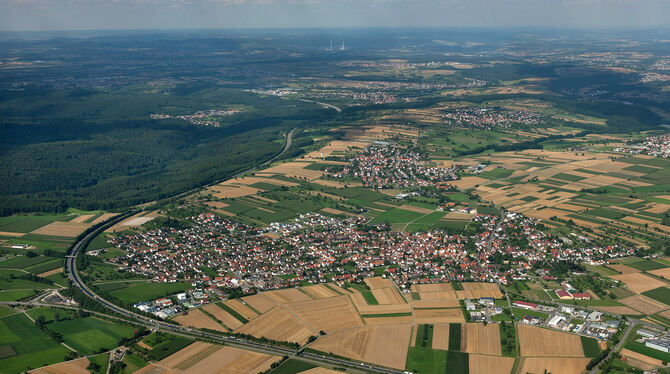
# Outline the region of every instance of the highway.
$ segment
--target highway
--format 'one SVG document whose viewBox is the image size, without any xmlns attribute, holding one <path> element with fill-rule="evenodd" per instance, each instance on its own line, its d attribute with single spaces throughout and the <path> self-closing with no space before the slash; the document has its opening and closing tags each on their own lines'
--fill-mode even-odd
<svg viewBox="0 0 670 374">
<path fill-rule="evenodd" d="M 107 228 L 138 212 L 131 211 L 115 218 L 85 236 L 75 244 L 66 259 L 66 267 L 69 278 L 74 286 L 87 296 L 98 302 L 108 309 L 144 327 L 196 339 L 204 339 L 218 343 L 269 354 L 292 357 L 298 356 L 302 359 L 318 364 L 339 367 L 361 372 L 396 374 L 401 374 L 403 371 L 322 355 L 310 352 L 265 344 L 233 336 L 225 336 L 180 326 L 153 319 L 122 308 L 104 299 L 91 290 L 80 277 L 76 265 L 76 258 L 84 248 L 88 239 L 92 239 Z"/>
</svg>

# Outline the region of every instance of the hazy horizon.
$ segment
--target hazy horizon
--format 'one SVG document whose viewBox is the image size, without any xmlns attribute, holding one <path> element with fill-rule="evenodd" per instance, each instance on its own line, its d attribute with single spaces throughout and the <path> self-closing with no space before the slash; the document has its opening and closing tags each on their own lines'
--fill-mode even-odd
<svg viewBox="0 0 670 374">
<path fill-rule="evenodd" d="M 670 13 L 670 0 L 427 0 L 197 0 L 0 0 L 0 31 L 155 30 L 268 28 L 350 28 L 383 27 L 427 27 L 450 28 L 473 27 L 532 27 L 578 29 L 603 28 L 644 28 L 670 25 L 666 15 Z"/>
</svg>

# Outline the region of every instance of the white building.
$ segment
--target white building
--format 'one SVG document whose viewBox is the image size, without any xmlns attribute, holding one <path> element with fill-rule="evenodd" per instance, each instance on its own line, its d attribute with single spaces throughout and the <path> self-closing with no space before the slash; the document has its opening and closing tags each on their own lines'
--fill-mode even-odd
<svg viewBox="0 0 670 374">
<path fill-rule="evenodd" d="M 662 339 L 655 339 L 651 340 L 646 340 L 645 345 L 646 346 L 666 353 L 670 353 L 670 340 Z"/>
</svg>

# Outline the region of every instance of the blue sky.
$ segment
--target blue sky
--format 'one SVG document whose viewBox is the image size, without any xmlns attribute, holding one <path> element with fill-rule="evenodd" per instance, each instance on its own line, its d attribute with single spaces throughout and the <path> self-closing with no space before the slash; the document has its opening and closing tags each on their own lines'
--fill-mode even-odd
<svg viewBox="0 0 670 374">
<path fill-rule="evenodd" d="M 575 28 L 606 27 L 646 27 L 670 24 L 670 0 L 0 0 L 0 30 L 52 30 L 226 28 L 299 27 L 388 27 L 401 26 L 462 27 L 541 26 Z"/>
</svg>

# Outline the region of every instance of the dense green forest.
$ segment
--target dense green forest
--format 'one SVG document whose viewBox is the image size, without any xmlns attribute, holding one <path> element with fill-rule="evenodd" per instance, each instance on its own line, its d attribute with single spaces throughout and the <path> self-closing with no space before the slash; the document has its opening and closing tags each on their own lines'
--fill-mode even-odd
<svg viewBox="0 0 670 374">
<path fill-rule="evenodd" d="M 272 97 L 265 97 L 241 91 L 202 86 L 157 93 L 126 89 L 108 92 L 56 91 L 5 93 L 0 104 L 2 149 L 0 153 L 0 180 L 0 214 L 37 211 L 63 211 L 70 207 L 86 209 L 113 209 L 162 198 L 226 178 L 273 157 L 283 149 L 286 132 L 307 119 L 327 118 L 330 112 L 314 105 Z M 152 120 L 148 115 L 167 111 L 179 115 L 214 108 L 218 105 L 244 105 L 249 111 L 219 128 L 198 126 L 176 119 Z"/>
</svg>

